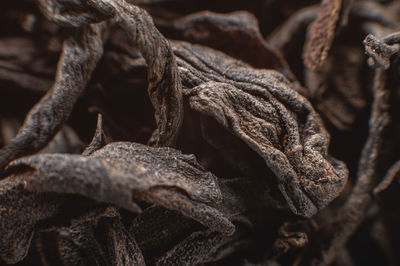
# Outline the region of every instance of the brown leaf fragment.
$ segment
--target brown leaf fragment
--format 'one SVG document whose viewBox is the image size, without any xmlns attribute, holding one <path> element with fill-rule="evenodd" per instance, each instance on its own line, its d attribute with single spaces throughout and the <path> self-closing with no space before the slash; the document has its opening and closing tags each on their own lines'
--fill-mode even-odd
<svg viewBox="0 0 400 266">
<path fill-rule="evenodd" d="M 177 150 L 170 148 L 154 148 L 140 144 L 124 142 L 111 143 L 87 156 L 52 154 L 39 155 L 22 158 L 12 162 L 7 171 L 8 175 L 18 174 L 17 170 L 22 167 L 28 167 L 33 170 L 27 175 L 19 177 L 26 182 L 26 188 L 31 191 L 42 192 L 52 192 L 74 194 L 79 194 L 103 202 L 111 203 L 134 212 L 141 212 L 140 207 L 131 200 L 134 198 L 158 204 L 170 209 L 177 210 L 186 215 L 215 230 L 230 234 L 234 232 L 234 227 L 224 215 L 212 206 L 222 201 L 222 195 L 215 176 L 203 169 L 197 162 L 193 155 L 186 155 Z"/>
<path fill-rule="evenodd" d="M 321 0 L 320 8 L 317 19 L 311 23 L 308 29 L 308 33 L 307 40 L 305 45 L 303 57 L 304 57 L 304 65 L 311 70 L 316 71 L 320 69 L 324 63 L 332 44 L 335 34 L 336 27 L 339 17 L 341 9 L 342 4 L 342 0 Z"/>
<path fill-rule="evenodd" d="M 280 73 L 270 70 L 257 70 L 212 49 L 180 42 L 173 47 L 176 55 L 184 87 L 184 93 L 188 98 L 191 108 L 214 119 L 237 137 L 241 139 L 264 159 L 265 163 L 274 173 L 277 179 L 279 188 L 294 213 L 310 217 L 339 195 L 347 179 L 347 171 L 344 164 L 328 156 L 329 135 L 325 129 L 319 116 L 308 101 L 294 90 L 290 82 Z"/>
</svg>

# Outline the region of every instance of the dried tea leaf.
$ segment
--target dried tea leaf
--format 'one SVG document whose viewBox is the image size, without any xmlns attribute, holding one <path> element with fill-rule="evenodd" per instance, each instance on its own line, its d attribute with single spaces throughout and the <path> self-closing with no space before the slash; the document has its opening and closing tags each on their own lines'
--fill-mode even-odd
<svg viewBox="0 0 400 266">
<path fill-rule="evenodd" d="M 63 3 L 51 0 L 40 0 L 43 13 L 50 19 L 58 23 L 77 27 L 108 18 L 123 28 L 129 37 L 137 46 L 146 61 L 148 68 L 148 79 L 149 83 L 148 92 L 153 105 L 155 109 L 155 117 L 158 127 L 155 131 L 150 142 L 157 146 L 167 146 L 173 144 L 182 122 L 183 114 L 183 110 L 180 79 L 177 72 L 175 60 L 168 42 L 155 27 L 151 17 L 142 9 L 125 1 L 79 1 L 68 0 Z M 77 12 L 69 6 L 65 6 L 66 2 L 70 2 L 78 8 L 87 11 L 83 13 Z M 64 13 L 59 12 L 62 9 Z"/>
<path fill-rule="evenodd" d="M 373 192 L 375 196 L 377 195 L 388 188 L 392 183 L 395 179 L 395 178 L 399 176 L 400 170 L 400 161 L 398 161 L 391 166 L 382 180 L 374 189 Z"/>
<path fill-rule="evenodd" d="M 300 33 L 306 30 L 307 26 L 318 17 L 318 7 L 313 6 L 301 9 L 288 18 L 288 20 L 283 23 L 267 37 L 267 41 L 271 46 L 285 54 L 290 51 L 292 47 L 296 41 L 304 37 Z"/>
<path fill-rule="evenodd" d="M 374 98 L 369 123 L 369 133 L 368 138 L 363 148 L 359 163 L 356 182 L 351 193 L 342 207 L 339 213 L 340 215 L 334 219 L 333 225 L 336 231 L 330 233 L 325 245 L 324 249 L 320 251 L 320 255 L 314 258 L 315 265 L 324 265 L 332 263 L 340 249 L 357 229 L 363 221 L 372 202 L 371 192 L 378 183 L 379 156 L 383 154 L 383 145 L 386 133 L 391 121 L 389 109 L 390 108 L 389 99 L 389 91 L 386 84 L 387 74 L 383 68 L 377 68 L 375 71 L 373 89 Z"/>
<path fill-rule="evenodd" d="M 146 209 L 133 220 L 129 228 L 130 233 L 134 237 L 143 253 L 144 257 L 147 259 L 149 264 L 151 264 L 154 257 L 158 257 L 181 241 L 193 232 L 199 230 L 202 226 L 197 223 L 193 220 L 186 217 L 177 211 L 169 210 L 160 206 L 154 205 Z"/>
<path fill-rule="evenodd" d="M 223 199 L 215 177 L 210 172 L 206 172 L 197 162 L 193 155 L 184 155 L 180 151 L 170 148 L 153 148 L 140 144 L 124 142 L 116 142 L 107 145 L 88 156 L 49 154 L 26 157 L 13 161 L 8 168 L 9 175 L 18 174 L 18 168 L 28 168 L 30 172 L 19 177 L 26 182 L 27 190 L 42 192 L 53 192 L 79 194 L 103 202 L 108 202 L 135 212 L 141 212 L 140 207 L 131 200 L 134 198 L 157 203 L 169 209 L 177 210 L 207 226 L 211 227 L 215 230 L 230 234 L 234 231 L 234 227 L 224 215 L 207 204 L 215 205 Z"/>
<path fill-rule="evenodd" d="M 98 22 L 107 18 L 111 15 L 113 15 L 113 11 L 109 4 L 99 1 L 97 4 L 95 1 L 57 0 L 39 0 L 37 2 L 39 7 L 42 12 L 49 20 L 54 22 L 60 25 L 66 27 L 80 27 L 80 26 Z M 94 6 L 99 5 L 105 10 L 103 12 L 99 12 Z"/>
<path fill-rule="evenodd" d="M 185 192 L 190 199 L 206 203 L 216 203 L 222 200 L 222 196 L 215 177 L 211 172 L 206 172 L 200 164 L 198 164 L 194 155 L 186 155 L 175 149 L 171 148 L 153 148 L 142 144 L 123 142 L 114 142 L 93 153 L 90 157 L 102 161 L 106 170 L 114 175 L 125 179 L 129 178 L 133 179 L 133 175 L 137 176 L 133 181 L 123 180 L 118 182 L 138 182 L 132 188 L 145 191 L 157 188 L 176 188 Z"/>
<path fill-rule="evenodd" d="M 400 98 L 399 58 L 400 1 L 388 0 L 313 0 L 199 1 L 163 0 L 39 0 L 35 1 L 4 1 L 0 16 L 0 46 L 0 147 L 0 188 L 0 264 L 13 263 L 20 265 L 145 265 L 167 264 L 182 265 L 344 265 L 383 264 L 398 265 L 400 260 L 398 199 L 400 194 L 396 178 L 400 168 L 398 146 Z M 91 112 L 103 114 L 107 134 L 120 141 L 148 142 L 154 147 L 131 143 L 111 143 L 107 147 L 100 116 L 95 134 L 87 123 Z M 354 178 L 345 186 L 347 174 L 344 164 L 332 158 L 329 154 L 345 160 Z M 43 99 L 32 110 L 19 130 L 26 109 L 45 93 Z M 81 139 L 90 144 L 81 155 L 59 153 L 82 153 Z M 318 212 L 312 219 L 300 220 L 295 213 L 308 217 Z M 176 145 L 181 151 L 155 147 Z M 328 153 L 330 134 L 334 140 L 332 150 Z M 326 129 L 320 119 L 328 120 Z M 61 127 L 66 122 L 74 128 Z M 371 113 L 368 125 L 368 109 Z"/>
<path fill-rule="evenodd" d="M 0 258 L 9 264 L 13 264 L 22 260 L 27 254 L 31 240 L 34 234 L 35 226 L 37 222 L 53 216 L 57 213 L 59 205 L 63 202 L 63 198 L 57 195 L 46 193 L 40 193 L 30 192 L 26 190 L 26 182 L 17 178 L 12 177 L 0 181 Z"/>
<path fill-rule="evenodd" d="M 172 210 L 180 211 L 184 215 L 193 219 L 199 222 L 205 226 L 210 228 L 214 231 L 222 232 L 222 233 L 230 235 L 236 230 L 234 226 L 225 215 L 215 208 L 203 203 L 194 201 L 187 197 L 173 190 L 161 189 L 153 188 L 150 194 L 146 194 L 139 192 L 137 194 L 137 198 L 149 202 L 153 202 L 159 205 L 163 206 Z"/>
<path fill-rule="evenodd" d="M 107 239 L 111 242 L 111 244 L 107 244 L 108 254 L 110 254 L 112 259 L 111 265 L 145 265 L 144 259 L 138 246 L 136 242 L 130 235 L 128 231 L 124 226 L 119 219 L 117 220 L 115 219 L 107 223 L 107 228 L 108 230 L 106 234 Z"/>
<path fill-rule="evenodd" d="M 258 154 L 250 149 L 247 144 L 242 141 L 229 132 L 228 132 L 214 120 L 208 116 L 200 115 L 200 122 L 202 138 L 206 140 L 211 146 L 218 150 L 222 157 L 235 171 L 236 175 L 254 176 L 258 176 L 260 169 L 265 170 L 266 168 L 264 161 L 260 158 Z"/>
<path fill-rule="evenodd" d="M 144 254 L 154 258 L 160 256 L 181 241 L 190 234 L 200 229 L 199 224 L 195 223 L 178 212 L 185 214 L 181 209 L 188 209 L 187 207 L 183 208 L 178 208 L 177 211 L 172 211 L 156 206 L 154 206 L 147 209 L 135 218 L 129 231 L 133 234 Z M 245 211 L 243 204 L 240 199 L 230 188 L 223 184 L 220 184 L 223 197 L 222 203 L 217 204 L 216 208 L 227 217 L 231 220 L 238 220 L 238 215 Z M 164 200 L 175 199 L 180 196 L 172 193 L 162 193 L 159 200 Z M 222 248 L 215 253 L 215 259 L 220 258 L 219 254 L 226 254 Z M 153 260 L 149 259 L 149 264 L 154 264 Z M 188 201 L 183 198 L 179 200 L 182 202 Z M 209 221 L 215 224 L 216 219 Z M 216 224 L 211 227 L 221 227 Z M 221 231 L 226 231 L 226 228 L 221 228 Z M 207 208 L 211 211 L 214 212 L 211 208 Z M 211 214 L 215 216 L 219 214 Z M 202 223 L 206 226 L 205 222 Z"/>
<path fill-rule="evenodd" d="M 372 61 L 370 64 L 372 66 L 376 65 L 381 67 L 387 70 L 390 66 L 390 60 L 391 56 L 398 53 L 399 51 L 399 47 L 397 46 L 391 46 L 386 44 L 371 34 L 370 34 L 365 38 L 364 42 L 365 50 L 368 56 L 370 56 Z"/>
<path fill-rule="evenodd" d="M 343 0 L 321 0 L 320 10 L 317 19 L 309 26 L 308 33 L 308 40 L 306 41 L 304 53 L 304 62 L 305 66 L 314 71 L 316 71 L 320 69 L 325 61 L 332 44 L 335 35 L 335 31 L 338 20 L 339 20 L 341 8 Z"/>
<path fill-rule="evenodd" d="M 47 229 L 43 229 L 36 242 L 36 246 L 41 256 L 42 263 L 49 265 L 55 264 L 70 265 L 145 265 L 143 257 L 139 248 L 134 240 L 121 222 L 118 212 L 114 207 L 108 207 L 106 208 L 94 209 L 76 218 L 71 219 L 70 224 L 63 226 L 52 227 Z M 47 236 L 51 236 L 55 242 L 43 241 Z M 47 253 L 55 248 L 58 250 L 57 254 Z M 56 245 L 54 246 L 49 249 L 47 245 Z"/>
<path fill-rule="evenodd" d="M 289 81 L 276 71 L 256 70 L 219 52 L 204 47 L 182 43 L 178 43 L 173 47 L 176 55 L 186 95 L 192 108 L 215 119 L 228 130 L 245 142 L 263 158 L 266 164 L 274 173 L 278 181 L 280 190 L 294 213 L 308 217 L 314 215 L 318 209 L 322 208 L 339 195 L 347 180 L 347 170 L 343 163 L 332 158 L 327 155 L 327 150 L 329 143 L 329 136 L 324 127 L 320 118 L 307 100 L 294 91 Z"/>
<path fill-rule="evenodd" d="M 279 229 L 278 233 L 278 237 L 274 243 L 274 248 L 277 255 L 275 256 L 279 256 L 282 254 L 289 252 L 290 250 L 303 247 L 307 245 L 309 241 L 309 238 L 307 233 L 308 221 L 297 221 L 295 222 L 285 222 Z"/>
<path fill-rule="evenodd" d="M 384 37 L 383 40 L 385 44 L 392 45 L 400 43 L 400 32 L 394 32 L 396 33 L 392 33 L 387 36 Z"/>
<path fill-rule="evenodd" d="M 183 39 L 190 42 L 202 44 L 223 51 L 229 55 L 249 63 L 253 66 L 259 68 L 275 69 L 283 74 L 291 81 L 297 81 L 287 63 L 280 54 L 265 41 L 260 32 L 257 19 L 251 13 L 244 11 L 239 11 L 226 14 L 221 14 L 208 11 L 203 11 L 175 20 L 168 30 L 173 31 L 172 35 L 174 39 Z"/>
<path fill-rule="evenodd" d="M 361 74 L 365 64 L 363 51 L 358 47 L 348 45 L 338 44 L 331 51 L 324 67 L 318 73 L 306 70 L 305 80 L 310 96 L 315 104 L 316 109 L 333 124 L 341 130 L 345 130 L 350 131 L 352 128 L 361 111 L 365 108 L 367 101 L 366 93 L 363 90 L 363 78 Z"/>
<path fill-rule="evenodd" d="M 80 153 L 83 145 L 82 141 L 77 134 L 72 128 L 65 124 L 62 128 L 54 137 L 44 148 L 39 151 L 41 153 Z M 0 135 L 5 145 L 11 143 L 13 138 L 17 135 L 19 128 L 21 124 L 16 118 L 5 117 L 0 119 Z"/>
<path fill-rule="evenodd" d="M 36 152 L 46 146 L 51 139 L 58 131 L 63 123 L 70 115 L 72 108 L 80 93 L 85 87 L 96 64 L 102 55 L 103 33 L 105 23 L 92 26 L 87 26 L 80 30 L 73 36 L 71 36 L 64 41 L 63 51 L 59 63 L 54 85 L 50 91 L 32 108 L 18 134 L 12 142 L 0 150 L 0 173 L 4 167 L 10 161 L 21 156 Z"/>
<path fill-rule="evenodd" d="M 237 246 L 232 246 L 232 242 L 238 239 L 238 235 L 228 236 L 209 230 L 193 233 L 161 257 L 156 263 L 156 265 L 196 265 L 214 260 L 211 258 L 220 259 L 234 251 Z M 224 251 L 219 250 L 224 247 Z M 215 253 L 219 253 L 219 256 Z"/>
<path fill-rule="evenodd" d="M 155 114 L 156 122 L 158 126 L 151 139 L 150 142 L 157 146 L 168 146 L 174 143 L 181 125 L 183 117 L 183 106 L 182 101 L 181 86 L 175 60 L 170 46 L 168 42 L 155 27 L 151 18 L 145 11 L 135 6 L 128 4 L 123 1 L 116 1 L 112 4 L 118 14 L 116 18 L 132 40 L 135 40 L 140 51 L 146 61 L 148 68 L 148 79 L 149 83 L 148 92 L 153 105 L 155 109 Z"/>
<path fill-rule="evenodd" d="M 24 124 L 15 140 L 9 145 L 0 150 L 0 171 L 10 161 L 21 156 L 34 153 L 47 144 L 51 137 L 55 135 L 61 125 L 69 116 L 78 97 L 85 88 L 95 67 L 102 55 L 106 29 L 112 24 L 118 24 L 125 30 L 129 38 L 136 43 L 148 66 L 149 95 L 155 110 L 155 118 L 158 126 L 149 142 L 157 146 L 166 146 L 174 143 L 182 121 L 183 113 L 181 86 L 174 57 L 168 42 L 155 27 L 151 18 L 145 11 L 124 1 L 110 1 L 90 2 L 69 0 L 65 1 L 41 0 L 39 4 L 42 10 L 47 17 L 60 25 L 78 27 L 74 35 L 64 41 L 62 56 L 59 61 L 55 82 L 53 87 L 29 113 Z M 106 18 L 113 20 L 92 24 Z M 85 10 L 91 10 L 87 14 Z"/>
</svg>

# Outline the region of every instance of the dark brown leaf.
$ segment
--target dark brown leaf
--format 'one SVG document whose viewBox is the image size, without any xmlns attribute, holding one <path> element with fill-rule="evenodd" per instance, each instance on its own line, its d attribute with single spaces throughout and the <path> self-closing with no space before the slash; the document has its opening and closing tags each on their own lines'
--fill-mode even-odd
<svg viewBox="0 0 400 266">
<path fill-rule="evenodd" d="M 207 226 L 224 233 L 233 233 L 234 227 L 225 216 L 212 206 L 222 201 L 222 195 L 215 177 L 210 172 L 206 172 L 197 162 L 193 155 L 185 155 L 173 148 L 153 148 L 140 144 L 123 142 L 109 144 L 87 157 L 75 155 L 49 154 L 26 157 L 12 162 L 7 171 L 10 175 L 17 174 L 21 180 L 26 181 L 26 188 L 31 191 L 42 192 L 51 192 L 79 194 L 103 202 L 111 203 L 135 212 L 141 212 L 140 208 L 131 198 L 135 198 L 159 204 L 170 209 L 177 210 Z M 22 175 L 17 171 L 22 168 L 30 171 Z"/>
<path fill-rule="evenodd" d="M 27 183 L 19 178 L 10 178 L 0 181 L 0 258 L 6 262 L 12 264 L 16 263 L 23 259 L 27 254 L 31 240 L 34 234 L 35 227 L 37 222 L 43 220 L 56 214 L 59 206 L 63 200 L 59 195 L 44 193 L 36 193 L 27 191 L 26 188 Z"/>
<path fill-rule="evenodd" d="M 108 207 L 93 210 L 80 216 L 71 220 L 69 225 L 45 229 L 42 230 L 37 237 L 36 246 L 41 256 L 42 263 L 49 265 L 53 264 L 72 265 L 145 265 L 143 257 L 140 250 L 135 241 L 130 235 L 121 222 L 118 212 L 114 207 Z M 53 238 L 53 243 L 49 241 L 43 241 L 47 237 Z M 58 254 L 49 253 L 49 251 L 56 249 Z M 50 249 L 48 245 L 54 245 Z"/>
<path fill-rule="evenodd" d="M 309 26 L 308 33 L 308 39 L 305 45 L 304 56 L 303 54 L 305 66 L 314 71 L 316 71 L 320 69 L 324 63 L 332 44 L 335 34 L 336 27 L 340 14 L 342 4 L 343 0 L 321 0 L 320 10 L 317 19 Z"/>
<path fill-rule="evenodd" d="M 256 70 L 219 52 L 204 47 L 192 45 L 185 43 L 176 43 L 174 48 L 182 79 L 191 108 L 215 119 L 228 130 L 245 142 L 263 158 L 267 166 L 274 172 L 279 184 L 279 188 L 294 213 L 308 217 L 314 215 L 318 209 L 322 208 L 339 195 L 347 180 L 347 170 L 343 163 L 327 156 L 327 150 L 329 143 L 329 135 L 323 126 L 322 121 L 309 102 L 295 91 L 289 81 L 276 71 Z"/>
<path fill-rule="evenodd" d="M 220 14 L 207 11 L 193 14 L 177 20 L 167 27 L 174 39 L 182 39 L 194 43 L 202 44 L 223 51 L 227 54 L 249 63 L 254 67 L 261 68 L 274 69 L 282 73 L 290 80 L 294 82 L 296 80 L 287 63 L 280 54 L 265 41 L 260 32 L 257 19 L 249 12 L 241 11 L 225 14 Z"/>
</svg>

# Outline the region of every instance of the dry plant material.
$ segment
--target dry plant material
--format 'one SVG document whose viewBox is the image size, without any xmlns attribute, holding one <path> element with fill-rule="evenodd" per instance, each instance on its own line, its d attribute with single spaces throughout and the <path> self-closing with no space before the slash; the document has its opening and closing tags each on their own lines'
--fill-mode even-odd
<svg viewBox="0 0 400 266">
<path fill-rule="evenodd" d="M 139 0 L 37 0 L 33 1 L 5 1 L 0 12 L 0 49 L 0 265 L 323 265 L 400 265 L 399 227 L 400 119 L 399 47 L 400 43 L 400 1 L 343 0 L 299 1 L 294 0 L 214 1 Z"/>
<path fill-rule="evenodd" d="M 13 161 L 7 169 L 8 174 L 12 176 L 17 175 L 24 181 L 27 191 L 42 192 L 51 192 L 77 194 L 102 202 L 111 203 L 131 211 L 140 213 L 141 209 L 132 199 L 142 200 L 152 203 L 156 203 L 167 208 L 179 211 L 218 231 L 230 234 L 234 232 L 234 225 L 217 210 L 206 204 L 216 205 L 223 199 L 215 177 L 210 173 L 203 170 L 193 155 L 183 155 L 178 151 L 171 148 L 153 148 L 139 144 L 118 142 L 114 142 L 93 153 L 88 157 L 76 155 L 48 154 L 27 157 Z"/>
<path fill-rule="evenodd" d="M 222 14 L 207 11 L 196 13 L 176 20 L 169 24 L 161 26 L 172 33 L 168 33 L 175 39 L 184 39 L 193 43 L 199 43 L 217 49 L 244 61 L 258 68 L 275 69 L 279 71 L 292 81 L 296 79 L 290 69 L 286 62 L 279 53 L 264 40 L 260 32 L 256 18 L 250 13 L 242 11 L 226 14 Z"/>
<path fill-rule="evenodd" d="M 145 265 L 144 259 L 136 242 L 129 234 L 127 230 L 122 223 L 117 210 L 113 207 L 99 208 L 91 210 L 76 218 L 72 219 L 69 225 L 61 225 L 40 231 L 35 242 L 35 247 L 42 256 L 41 263 L 49 265 L 56 264 L 65 265 Z M 57 254 L 49 253 L 49 244 L 45 239 L 50 236 L 54 241 L 51 245 L 55 245 L 51 248 L 57 250 Z"/>
<path fill-rule="evenodd" d="M 80 26 L 72 36 L 64 41 L 62 55 L 59 61 L 56 77 L 53 87 L 29 113 L 15 140 L 0 151 L 0 167 L 2 168 L 10 161 L 18 157 L 36 152 L 45 146 L 56 133 L 60 127 L 68 118 L 77 99 L 85 88 L 95 67 L 103 53 L 103 42 L 105 38 L 105 32 L 111 24 L 118 23 L 128 33 L 128 37 L 135 42 L 146 61 L 148 67 L 149 95 L 156 110 L 155 116 L 158 127 L 154 133 L 151 141 L 156 145 L 171 145 L 174 141 L 182 119 L 182 103 L 180 85 L 174 59 L 167 41 L 154 26 L 151 19 L 144 10 L 122 1 L 91 3 L 96 6 L 99 14 L 107 13 L 111 16 L 116 15 L 111 21 L 101 22 L 87 25 L 87 23 L 96 22 L 93 14 L 83 14 L 76 16 L 74 8 L 68 9 L 56 1 L 40 1 L 40 5 L 45 14 L 52 20 L 61 25 Z M 73 14 L 58 13 L 65 8 Z"/>
<path fill-rule="evenodd" d="M 219 52 L 200 46 L 191 46 L 185 43 L 177 43 L 174 48 L 183 81 L 184 91 L 188 98 L 191 108 L 205 115 L 212 117 L 228 130 L 241 139 L 262 157 L 267 165 L 276 176 L 279 188 L 293 212 L 308 217 L 314 215 L 319 208 L 323 208 L 340 193 L 347 180 L 347 170 L 343 163 L 327 156 L 327 150 L 329 143 L 329 137 L 323 126 L 320 118 L 308 101 L 295 91 L 288 80 L 282 75 L 275 71 L 256 70 L 241 62 L 234 60 Z"/>
<path fill-rule="evenodd" d="M 58 208 L 63 199 L 58 195 L 44 193 L 40 194 L 26 191 L 24 182 L 13 178 L 9 178 L 1 182 L 0 207 L 1 221 L 0 256 L 6 263 L 13 264 L 23 259 L 27 254 L 34 232 L 36 223 L 57 213 Z"/>
<path fill-rule="evenodd" d="M 308 39 L 305 45 L 304 58 L 304 62 L 305 66 L 314 71 L 316 71 L 320 69 L 327 58 L 328 52 L 331 47 L 335 34 L 336 25 L 338 21 L 343 0 L 322 0 L 319 11 L 318 16 L 314 22 L 310 24 L 308 31 Z"/>
<path fill-rule="evenodd" d="M 373 90 L 374 99 L 372 105 L 371 116 L 369 122 L 369 134 L 361 155 L 359 162 L 359 168 L 357 174 L 358 178 L 352 189 L 352 192 L 341 209 L 340 214 L 335 220 L 335 232 L 330 233 L 331 237 L 328 241 L 328 247 L 321 251 L 322 256 L 321 260 L 315 259 L 313 262 L 319 265 L 324 265 L 332 263 L 338 251 L 344 244 L 362 222 L 372 202 L 372 192 L 374 188 L 378 183 L 380 176 L 378 175 L 379 171 L 379 158 L 383 152 L 384 142 L 384 138 L 390 124 L 391 118 L 389 112 L 389 106 L 390 92 L 387 87 L 387 74 L 385 70 L 386 66 L 378 64 L 375 71 Z M 364 41 L 366 51 L 370 51 L 370 41 L 377 39 L 369 34 Z M 380 56 L 382 49 L 375 49 L 376 57 Z M 383 53 L 388 57 L 392 55 Z"/>
</svg>

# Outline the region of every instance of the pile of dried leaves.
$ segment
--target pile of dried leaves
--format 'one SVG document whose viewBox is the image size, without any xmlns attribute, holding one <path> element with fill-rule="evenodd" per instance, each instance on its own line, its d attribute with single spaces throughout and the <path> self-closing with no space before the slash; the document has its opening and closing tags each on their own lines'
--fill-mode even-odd
<svg viewBox="0 0 400 266">
<path fill-rule="evenodd" d="M 400 216 L 399 207 L 400 137 L 399 109 L 400 104 L 400 1 L 396 0 L 311 0 L 197 1 L 175 0 L 7 0 L 0 10 L 0 199 L 0 264 L 37 265 L 342 265 L 400 265 Z"/>
</svg>

